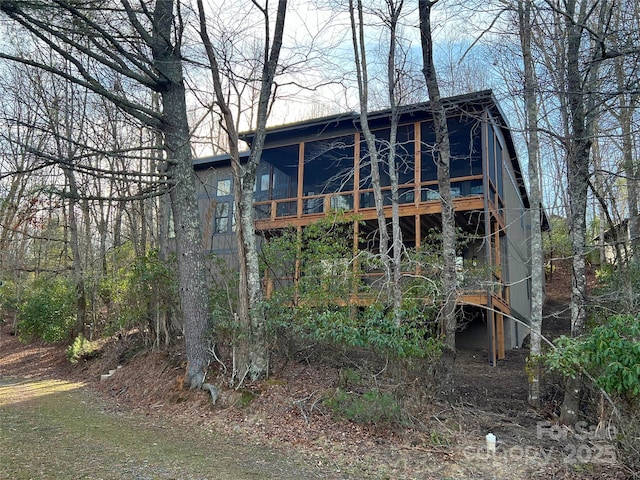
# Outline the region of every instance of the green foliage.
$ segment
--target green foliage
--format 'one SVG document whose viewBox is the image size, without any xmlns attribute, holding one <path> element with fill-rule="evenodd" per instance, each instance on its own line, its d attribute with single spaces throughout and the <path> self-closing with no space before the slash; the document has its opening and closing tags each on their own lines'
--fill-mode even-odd
<svg viewBox="0 0 640 480">
<path fill-rule="evenodd" d="M 357 274 L 380 269 L 376 256 L 353 259 L 353 218 L 343 214 L 335 214 L 322 219 L 300 230 L 293 228 L 282 231 L 263 246 L 262 252 L 263 268 L 269 270 L 269 276 L 279 282 L 265 306 L 271 338 L 276 342 L 294 341 L 309 344 L 322 343 L 342 348 L 360 348 L 396 358 L 439 356 L 441 345 L 433 328 L 436 306 L 434 302 L 424 302 L 429 298 L 434 298 L 438 290 L 436 281 L 419 278 L 412 279 L 404 285 L 407 294 L 400 317 L 405 320 L 397 323 L 391 310 L 378 303 L 366 308 L 354 307 L 351 301 L 355 291 L 359 295 L 367 295 L 367 288 Z M 421 251 L 421 258 L 427 265 L 434 265 L 434 254 Z"/>
<path fill-rule="evenodd" d="M 442 247 L 442 234 L 439 230 L 430 229 L 419 248 L 408 252 L 408 258 L 411 266 L 418 267 L 419 274 L 415 279 L 405 282 L 405 298 L 418 298 L 423 300 L 431 298 L 436 302 L 441 301 L 442 277 L 444 266 Z M 463 263 L 456 263 L 458 288 L 469 290 L 486 290 L 492 278 L 492 267 L 481 260 L 465 258 Z M 484 237 L 458 229 L 456 233 L 456 247 L 457 253 L 462 259 L 462 252 L 467 249 L 484 241 Z"/>
<path fill-rule="evenodd" d="M 271 238 L 262 248 L 262 268 L 268 270 L 270 277 L 279 279 L 276 287 L 281 296 L 292 298 L 294 294 L 294 279 L 298 273 L 295 288 L 295 295 L 303 301 L 308 300 L 316 305 L 334 303 L 336 299 L 347 300 L 353 287 L 355 279 L 351 261 L 353 254 L 353 217 L 342 213 L 335 213 L 304 227 L 300 233 L 295 228 L 285 229 L 279 232 L 278 236 Z"/>
<path fill-rule="evenodd" d="M 345 368 L 340 371 L 340 384 L 347 388 L 351 385 L 358 385 L 363 384 L 363 379 L 361 375 L 357 370 L 350 368 Z"/>
<path fill-rule="evenodd" d="M 248 407 L 258 396 L 258 394 L 249 390 L 245 389 L 240 390 L 241 397 L 240 395 L 239 403 L 241 407 Z"/>
<path fill-rule="evenodd" d="M 578 372 L 585 371 L 595 378 L 597 385 L 611 395 L 617 395 L 630 400 L 640 398 L 640 316 L 618 315 L 608 319 L 605 324 L 597 326 L 588 335 L 578 338 L 560 337 L 554 342 L 557 348 L 546 355 L 546 362 L 549 367 L 566 375 L 574 377 Z"/>
<path fill-rule="evenodd" d="M 82 358 L 86 358 L 94 355 L 98 350 L 98 343 L 89 341 L 80 333 L 69 346 L 66 351 L 67 358 L 72 364 L 76 364 Z"/>
<path fill-rule="evenodd" d="M 212 319 L 212 323 L 215 327 L 215 337 L 221 339 L 233 338 L 237 333 L 237 323 L 234 316 L 238 303 L 238 290 L 239 274 L 237 268 L 230 268 L 228 264 L 222 258 L 212 254 L 208 259 L 209 279 L 209 296 L 210 314 Z"/>
<path fill-rule="evenodd" d="M 18 329 L 20 337 L 27 340 L 37 338 L 49 343 L 58 342 L 69 337 L 75 324 L 75 290 L 71 281 L 63 277 L 46 278 L 42 277 L 35 280 L 25 292 L 22 300 L 18 306 Z"/>
<path fill-rule="evenodd" d="M 363 424 L 371 424 L 378 425 L 383 423 L 392 424 L 396 424 L 400 423 L 402 415 L 402 409 L 400 404 L 390 393 L 371 390 L 361 394 L 353 392 L 347 392 L 340 389 L 336 389 L 335 393 L 323 403 L 336 414 L 356 423 Z"/>
<path fill-rule="evenodd" d="M 174 271 L 170 265 L 160 259 L 157 251 L 153 251 L 144 256 L 135 258 L 121 266 L 113 277 L 104 280 L 101 285 L 101 296 L 112 305 L 114 317 L 109 323 L 108 331 L 116 331 L 121 328 L 139 327 L 143 329 L 153 328 L 154 320 L 154 313 L 156 309 L 173 310 L 177 304 L 177 281 Z"/>
<path fill-rule="evenodd" d="M 7 313 L 15 310 L 18 306 L 18 298 L 16 292 L 16 284 L 12 281 L 0 280 L 0 311 Z"/>
<path fill-rule="evenodd" d="M 597 286 L 592 293 L 598 298 L 598 305 L 609 312 L 615 312 L 619 314 L 623 314 L 636 311 L 636 307 L 640 290 L 640 261 L 635 259 L 629 263 L 619 265 L 603 264 L 600 269 L 596 271 Z"/>
<path fill-rule="evenodd" d="M 547 235 L 543 235 L 543 249 L 545 254 L 545 258 L 569 258 L 572 254 L 572 248 L 567 219 L 562 217 L 554 216 L 550 219 L 551 228 Z"/>
<path fill-rule="evenodd" d="M 346 307 L 320 308 L 299 307 L 283 309 L 276 313 L 271 310 L 269 315 L 272 334 L 276 335 L 281 332 L 314 342 L 321 341 L 341 347 L 363 348 L 396 358 L 404 358 L 413 357 L 422 358 L 439 356 L 442 344 L 428 323 L 419 321 L 407 322 L 396 325 L 389 312 L 385 312 L 381 307 L 373 305 L 356 314 Z"/>
<path fill-rule="evenodd" d="M 439 432 L 434 430 L 430 434 L 430 438 L 431 444 L 437 447 L 449 447 L 453 443 L 450 435 L 445 433 Z"/>
</svg>

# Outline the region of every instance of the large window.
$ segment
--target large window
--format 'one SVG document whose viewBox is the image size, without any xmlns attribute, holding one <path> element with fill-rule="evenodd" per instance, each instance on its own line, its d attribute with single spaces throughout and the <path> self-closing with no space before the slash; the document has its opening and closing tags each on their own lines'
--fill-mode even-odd
<svg viewBox="0 0 640 480">
<path fill-rule="evenodd" d="M 415 152 L 414 131 L 413 124 L 409 125 L 402 125 L 398 127 L 396 135 L 395 149 L 395 161 L 399 185 L 414 183 L 415 161 Z M 389 166 L 388 159 L 390 151 L 390 129 L 381 129 L 373 132 L 375 136 L 379 163 L 380 178 L 382 187 L 390 186 Z M 372 188 L 371 176 L 371 162 L 366 141 L 362 137 L 360 148 L 360 189 L 368 189 Z"/>
<path fill-rule="evenodd" d="M 231 178 L 218 178 L 216 185 L 216 189 L 214 202 L 215 208 L 214 217 L 214 234 L 220 234 L 228 233 L 235 229 L 235 221 L 233 217 L 233 207 L 232 184 Z"/>
<path fill-rule="evenodd" d="M 320 141 L 306 142 L 305 147 L 303 196 L 310 196 L 331 193 L 335 193 L 353 190 L 354 145 L 353 136 L 345 136 Z"/>
<path fill-rule="evenodd" d="M 231 193 L 231 179 L 227 178 L 228 179 L 222 179 L 218 180 L 216 190 L 216 197 L 220 198 L 221 197 L 229 196 Z"/>
<path fill-rule="evenodd" d="M 231 212 L 230 203 L 228 202 L 222 202 L 216 204 L 215 215 L 215 226 L 214 233 L 227 233 L 229 230 L 230 210 Z"/>
<path fill-rule="evenodd" d="M 295 198 L 297 194 L 298 164 L 298 144 L 294 145 L 267 149 L 263 151 L 257 173 L 254 200 L 257 202 L 269 200 L 277 200 L 291 198 Z"/>
<path fill-rule="evenodd" d="M 450 178 L 455 178 L 482 175 L 481 124 L 477 119 L 469 117 L 455 117 L 448 119 L 451 158 L 450 165 Z M 437 167 L 435 160 L 437 151 L 435 133 L 432 122 L 422 122 L 421 127 L 421 147 L 422 157 L 421 178 L 423 182 L 437 180 Z"/>
</svg>

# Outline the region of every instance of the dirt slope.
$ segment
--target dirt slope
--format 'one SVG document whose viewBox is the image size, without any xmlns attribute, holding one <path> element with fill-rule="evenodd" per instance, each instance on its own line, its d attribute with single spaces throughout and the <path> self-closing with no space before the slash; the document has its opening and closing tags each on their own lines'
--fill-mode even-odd
<svg viewBox="0 0 640 480">
<path fill-rule="evenodd" d="M 625 471 L 611 460 L 603 462 L 597 446 L 573 438 L 570 433 L 555 426 L 550 429 L 544 422 L 553 421 L 552 408 L 538 413 L 526 405 L 527 383 L 524 366 L 527 350 L 511 351 L 497 367 L 488 366 L 484 351 L 461 351 L 458 356 L 457 401 L 448 404 L 425 402 L 414 424 L 423 428 L 397 430 L 364 426 L 334 418 L 319 400 L 338 385 L 340 372 L 329 367 L 290 362 L 274 372 L 272 378 L 243 392 L 224 391 L 216 406 L 212 405 L 208 394 L 182 389 L 183 364 L 178 353 L 156 352 L 124 356 L 123 341 L 116 342 L 98 359 L 73 367 L 68 364 L 62 348 L 43 345 L 23 345 L 4 331 L 0 336 L 0 376 L 59 378 L 84 382 L 89 390 L 99 395 L 114 410 L 131 411 L 152 419 L 168 418 L 201 429 L 245 438 L 247 443 L 257 444 L 332 466 L 344 478 L 441 479 L 501 479 L 536 478 L 540 479 L 625 478 Z M 565 302 L 556 294 L 567 285 L 555 285 L 548 314 L 559 311 L 559 316 L 549 316 L 553 334 L 558 334 L 566 323 Z M 498 437 L 498 453 L 492 456 L 485 451 L 485 434 L 492 432 Z M 123 366 L 108 380 L 100 382 L 100 374 L 119 365 Z"/>
</svg>

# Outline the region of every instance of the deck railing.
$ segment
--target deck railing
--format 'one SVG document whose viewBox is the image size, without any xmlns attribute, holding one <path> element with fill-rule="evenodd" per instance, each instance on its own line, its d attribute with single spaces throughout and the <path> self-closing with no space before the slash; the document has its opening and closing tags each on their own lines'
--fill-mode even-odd
<svg viewBox="0 0 640 480">
<path fill-rule="evenodd" d="M 257 220 L 272 220 L 288 218 L 301 218 L 305 216 L 316 216 L 338 210 L 358 212 L 364 210 L 375 208 L 373 189 L 360 189 L 349 191 L 307 195 L 299 199 L 294 197 L 254 202 Z M 399 201 L 400 205 L 435 202 L 440 200 L 437 182 L 432 181 L 421 183 L 418 190 L 414 184 L 407 184 L 399 187 Z M 482 175 L 451 181 L 451 195 L 455 198 L 483 195 Z M 383 202 L 387 206 L 391 206 L 391 187 L 382 187 Z"/>
</svg>

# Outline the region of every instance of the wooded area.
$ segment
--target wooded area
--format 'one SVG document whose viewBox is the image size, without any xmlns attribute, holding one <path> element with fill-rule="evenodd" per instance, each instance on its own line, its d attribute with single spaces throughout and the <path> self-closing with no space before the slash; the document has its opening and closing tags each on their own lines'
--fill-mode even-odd
<svg viewBox="0 0 640 480">
<path fill-rule="evenodd" d="M 405 4 L 403 0 L 278 2 L 210 2 L 182 0 L 0 0 L 0 252 L 0 304 L 3 318 L 21 338 L 70 343 L 72 349 L 111 335 L 137 331 L 149 349 L 184 349 L 186 382 L 191 389 L 237 388 L 269 377 L 271 356 L 286 351 L 292 355 L 316 346 L 367 351 L 390 362 L 400 383 L 406 382 L 410 363 L 418 358 L 436 373 L 420 385 L 436 397 L 452 395 L 456 364 L 456 335 L 466 325 L 456 299 L 461 290 L 458 253 L 465 241 L 456 230 L 450 168 L 452 160 L 445 98 L 491 88 L 508 121 L 527 179 L 530 225 L 527 285 L 530 297 L 529 405 L 544 409 L 543 376 L 560 373 L 566 380 L 559 422 L 570 426 L 597 410 L 598 422 L 614 421 L 622 432 L 616 443 L 625 462 L 637 469 L 640 389 L 639 247 L 640 7 L 636 1 L 566 0 L 462 2 L 439 0 Z M 377 217 L 376 249 L 370 260 L 385 274 L 384 289 L 371 309 L 331 304 L 340 260 L 356 253 L 339 219 L 269 238 L 256 235 L 255 190 L 268 127 L 356 111 L 364 142 Z M 430 147 L 436 163 L 440 221 L 431 240 L 407 249 L 400 225 L 402 163 L 397 120 L 401 107 L 429 100 L 436 138 Z M 227 219 L 238 257 L 233 264 L 203 250 L 203 230 L 194 160 L 213 154 L 227 154 L 232 170 L 233 207 L 214 214 Z M 549 345 L 542 336 L 545 280 L 562 260 L 571 264 L 571 333 Z M 304 260 L 330 278 L 302 292 L 304 303 L 266 292 L 266 267 L 287 260 L 298 273 Z M 382 145 L 369 128 L 370 113 L 385 108 L 391 119 L 388 139 Z M 402 266 L 408 263 L 418 266 L 409 283 Z M 500 272 L 484 272 L 489 282 L 503 279 Z M 431 302 L 414 302 L 416 289 Z M 491 227 L 483 241 L 494 243 Z"/>
</svg>

